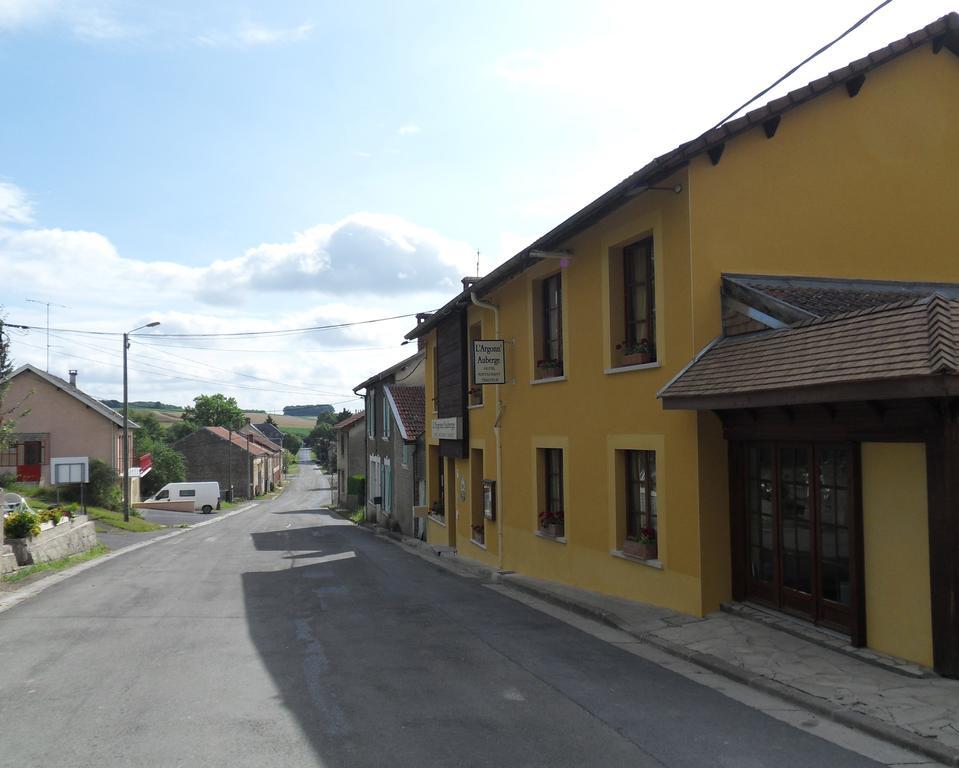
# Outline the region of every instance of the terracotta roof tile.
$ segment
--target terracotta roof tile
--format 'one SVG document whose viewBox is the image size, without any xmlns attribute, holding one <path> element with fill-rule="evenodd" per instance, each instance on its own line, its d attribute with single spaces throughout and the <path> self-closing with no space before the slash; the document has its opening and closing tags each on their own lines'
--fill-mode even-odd
<svg viewBox="0 0 959 768">
<path fill-rule="evenodd" d="M 269 452 L 259 445 L 251 438 L 248 445 L 246 436 L 234 431 L 231 433 L 227 428 L 208 426 L 203 428 L 212 433 L 225 441 L 231 442 L 231 434 L 233 444 L 245 450 L 249 450 L 250 454 L 257 456 L 265 455 Z"/>
<path fill-rule="evenodd" d="M 387 386 L 386 390 L 394 413 L 401 426 L 401 432 L 406 440 L 415 441 L 425 430 L 425 388 L 421 386 Z"/>
<path fill-rule="evenodd" d="M 365 411 L 360 411 L 334 424 L 333 429 L 337 430 L 349 427 L 361 420 L 365 418 Z"/>
</svg>

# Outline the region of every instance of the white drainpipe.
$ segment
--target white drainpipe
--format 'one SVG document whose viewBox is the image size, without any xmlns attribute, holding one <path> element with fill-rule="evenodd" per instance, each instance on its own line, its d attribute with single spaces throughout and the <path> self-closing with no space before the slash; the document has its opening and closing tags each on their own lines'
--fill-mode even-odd
<svg viewBox="0 0 959 768">
<path fill-rule="evenodd" d="M 505 407 L 500 399 L 500 384 L 495 384 L 496 414 L 494 425 L 494 434 L 496 446 L 496 500 L 498 559 L 498 569 L 503 570 L 504 558 L 503 554 L 504 538 L 503 531 L 504 527 L 502 498 L 502 471 L 503 467 L 501 441 L 501 421 L 503 413 Z M 472 304 L 478 307 L 492 311 L 494 315 L 494 332 L 495 338 L 500 339 L 500 324 L 498 307 L 491 303 L 481 301 L 473 290 L 470 294 Z"/>
</svg>

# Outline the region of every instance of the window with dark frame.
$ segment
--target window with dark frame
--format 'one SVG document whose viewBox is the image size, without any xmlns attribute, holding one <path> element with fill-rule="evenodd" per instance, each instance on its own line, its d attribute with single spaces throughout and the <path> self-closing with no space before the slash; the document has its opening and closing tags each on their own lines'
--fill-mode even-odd
<svg viewBox="0 0 959 768">
<path fill-rule="evenodd" d="M 563 485 L 563 449 L 542 449 L 544 474 L 544 506 L 541 518 L 544 528 L 551 524 L 564 524 L 565 520 Z"/>
<path fill-rule="evenodd" d="M 543 357 L 539 364 L 542 370 L 542 377 L 557 377 L 563 375 L 562 303 L 562 291 L 561 274 L 558 273 L 542 280 L 542 335 L 543 339 L 542 350 Z"/>
<path fill-rule="evenodd" d="M 639 351 L 645 345 L 652 361 L 656 359 L 655 340 L 655 284 L 653 246 L 653 237 L 649 237 L 623 248 L 623 273 L 625 321 L 625 349 Z"/>
<path fill-rule="evenodd" d="M 626 508 L 626 537 L 639 539 L 643 528 L 647 528 L 658 532 L 658 520 L 656 498 L 656 458 L 655 451 L 641 450 L 626 450 L 625 454 Z"/>
<path fill-rule="evenodd" d="M 445 472 L 445 461 L 443 456 L 438 456 L 438 472 L 437 476 L 438 480 L 438 497 L 437 501 L 438 509 L 434 510 L 434 514 L 441 516 L 445 516 L 445 487 L 446 483 Z"/>
</svg>

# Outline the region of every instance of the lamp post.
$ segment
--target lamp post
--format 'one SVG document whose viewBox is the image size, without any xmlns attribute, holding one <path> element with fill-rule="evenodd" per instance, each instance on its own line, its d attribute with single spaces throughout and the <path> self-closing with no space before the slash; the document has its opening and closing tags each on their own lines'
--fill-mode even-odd
<svg viewBox="0 0 959 768">
<path fill-rule="evenodd" d="M 145 328 L 158 326 L 161 322 L 155 321 L 135 328 L 123 334 L 123 467 L 123 516 L 125 522 L 129 522 L 130 507 L 129 492 L 129 421 L 127 353 L 129 346 L 129 336 L 136 331 Z"/>
</svg>

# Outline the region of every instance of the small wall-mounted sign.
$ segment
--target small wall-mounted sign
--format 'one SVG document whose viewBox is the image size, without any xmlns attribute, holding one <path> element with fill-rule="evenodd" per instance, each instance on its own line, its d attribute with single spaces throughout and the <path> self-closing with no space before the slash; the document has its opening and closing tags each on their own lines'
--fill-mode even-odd
<svg viewBox="0 0 959 768">
<path fill-rule="evenodd" d="M 472 340 L 472 384 L 502 384 L 506 383 L 505 370 L 505 340 Z"/>
<path fill-rule="evenodd" d="M 485 518 L 492 521 L 496 520 L 495 493 L 495 480 L 483 479 L 483 510 Z"/>
<path fill-rule="evenodd" d="M 448 417 L 446 418 L 436 418 L 431 421 L 432 438 L 438 439 L 462 440 L 462 417 Z"/>
<path fill-rule="evenodd" d="M 466 480 L 465 476 L 460 475 L 459 492 L 460 501 L 466 501 L 467 489 Z"/>
</svg>

